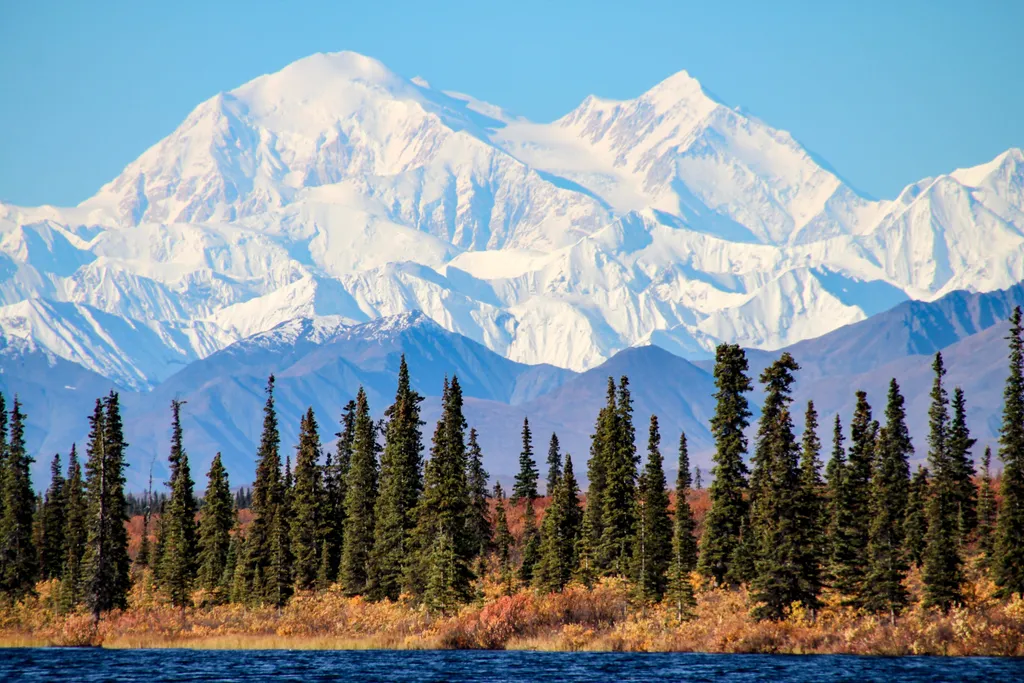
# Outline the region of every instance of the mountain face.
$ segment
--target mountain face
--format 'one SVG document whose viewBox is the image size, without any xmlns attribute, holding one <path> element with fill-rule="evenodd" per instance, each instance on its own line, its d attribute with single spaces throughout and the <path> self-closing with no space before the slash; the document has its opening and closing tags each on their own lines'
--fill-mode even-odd
<svg viewBox="0 0 1024 683">
<path fill-rule="evenodd" d="M 535 124 L 468 96 L 434 90 L 424 80 L 399 77 L 375 60 L 352 53 L 317 54 L 203 102 L 173 131 L 77 208 L 0 206 L 0 334 L 76 364 L 128 388 L 148 391 L 191 363 L 297 317 L 357 324 L 414 311 L 516 363 L 547 364 L 579 371 L 596 367 L 624 348 L 651 343 L 692 359 L 706 358 L 720 340 L 769 351 L 830 332 L 910 299 L 930 301 L 955 290 L 990 291 L 1024 280 L 1024 153 L 1012 148 L 987 164 L 914 183 L 893 200 L 876 201 L 860 196 L 784 132 L 717 102 L 683 71 L 631 101 L 589 98 L 556 122 Z"/>
</svg>

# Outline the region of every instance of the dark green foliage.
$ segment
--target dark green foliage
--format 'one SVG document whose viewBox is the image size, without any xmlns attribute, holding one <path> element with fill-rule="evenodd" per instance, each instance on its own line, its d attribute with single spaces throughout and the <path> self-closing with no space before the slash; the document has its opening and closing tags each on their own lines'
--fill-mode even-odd
<svg viewBox="0 0 1024 683">
<path fill-rule="evenodd" d="M 524 527 L 521 540 L 521 561 L 517 576 L 522 583 L 529 584 L 533 579 L 534 571 L 540 560 L 541 539 L 537 523 L 536 512 L 533 499 L 525 499 L 524 520 Z"/>
<path fill-rule="evenodd" d="M 193 481 L 191 477 L 188 457 L 183 445 L 180 417 L 181 401 L 172 400 L 172 428 L 171 449 L 169 457 L 170 480 L 168 484 L 171 490 L 167 506 L 161 522 L 162 555 L 160 559 L 159 585 L 166 590 L 173 606 L 184 607 L 189 601 L 195 580 L 197 564 L 196 512 Z"/>
<path fill-rule="evenodd" d="M 345 520 L 345 500 L 347 493 L 347 480 L 354 439 L 356 406 L 355 401 L 349 401 L 344 407 L 341 421 L 342 431 L 336 434 L 337 440 L 336 449 L 333 455 L 328 453 L 324 468 L 324 488 L 325 494 L 323 518 L 324 524 L 323 535 L 324 539 L 321 557 L 322 568 L 318 571 L 318 582 L 321 588 L 326 588 L 337 580 L 343 543 Z"/>
<path fill-rule="evenodd" d="M 818 433 L 818 417 L 813 401 L 808 401 L 801 444 L 797 521 L 798 544 L 799 556 L 797 560 L 801 589 L 806 595 L 819 595 L 822 587 L 822 572 L 828 561 L 826 535 L 826 510 L 823 481 L 821 474 L 822 463 L 820 458 L 821 442 Z M 816 599 L 805 606 L 813 608 L 817 606 Z"/>
<path fill-rule="evenodd" d="M 482 452 L 478 440 L 478 435 L 475 429 L 470 429 L 468 444 L 467 485 L 469 490 L 470 504 L 467 529 L 470 539 L 470 546 L 476 549 L 476 553 L 482 557 L 488 552 L 492 544 L 491 524 L 489 519 L 488 482 L 489 475 L 484 468 Z"/>
<path fill-rule="evenodd" d="M 977 500 L 977 526 L 978 548 L 981 554 L 981 565 L 987 568 L 991 568 L 994 553 L 997 516 L 995 493 L 990 471 L 991 459 L 991 448 L 985 447 L 982 463 L 982 471 Z"/>
<path fill-rule="evenodd" d="M 73 444 L 69 456 L 69 463 L 65 489 L 66 512 L 65 543 L 65 555 L 61 573 L 61 588 L 59 598 L 59 607 L 62 612 L 70 611 L 83 600 L 83 583 L 82 562 L 84 554 L 87 531 L 86 525 L 87 509 L 82 472 L 77 456 L 77 449 Z"/>
<path fill-rule="evenodd" d="M 929 462 L 933 475 L 930 494 L 926 504 L 928 527 L 923 561 L 924 607 L 936 607 L 944 611 L 962 601 L 961 587 L 963 582 L 962 563 L 958 541 L 960 525 L 959 489 L 949 443 L 950 429 L 947 393 L 943 384 L 945 370 L 941 353 L 937 353 L 933 365 L 935 375 L 929 412 Z"/>
<path fill-rule="evenodd" d="M 926 504 L 930 488 L 928 468 L 919 466 L 911 479 L 908 495 L 906 513 L 904 524 L 904 548 L 908 562 L 913 566 L 920 567 L 923 561 L 928 524 L 926 512 Z"/>
<path fill-rule="evenodd" d="M 40 515 L 40 539 L 38 545 L 39 567 L 39 575 L 41 579 L 60 578 L 66 555 L 65 539 L 66 527 L 65 479 L 62 470 L 60 454 L 54 456 L 51 465 L 51 483 L 45 494 Z"/>
<path fill-rule="evenodd" d="M 740 541 L 740 529 L 748 515 L 747 502 L 744 498 L 747 469 L 743 459 L 748 448 L 745 433 L 751 414 L 745 394 L 752 389 L 751 381 L 747 375 L 748 365 L 744 350 L 737 345 L 721 344 L 716 350 L 716 362 L 714 372 L 716 388 L 716 408 L 711 423 L 711 430 L 715 441 L 714 480 L 710 488 L 711 506 L 706 516 L 698 563 L 698 572 L 722 585 L 726 582 L 732 560 Z"/>
<path fill-rule="evenodd" d="M 619 382 L 613 428 L 605 445 L 605 479 L 602 500 L 602 533 L 598 550 L 599 564 L 608 575 L 628 576 L 631 568 L 637 521 L 635 505 L 638 461 L 632 417 L 633 410 L 628 377 L 622 376 Z"/>
<path fill-rule="evenodd" d="M 511 501 L 514 506 L 525 499 L 531 501 L 538 497 L 538 484 L 539 473 L 533 456 L 532 435 L 529 425 L 528 418 L 524 418 L 522 430 L 522 448 L 519 458 L 520 469 L 516 476 Z"/>
<path fill-rule="evenodd" d="M 998 511 L 993 569 L 993 576 L 1001 596 L 1008 597 L 1014 594 L 1024 594 L 1024 485 L 1024 333 L 1021 310 L 1019 306 L 1014 309 L 1010 319 L 1009 342 L 1009 372 L 1004 391 L 1004 403 L 999 443 L 999 455 L 1004 467 L 1001 481 L 1001 503 Z"/>
<path fill-rule="evenodd" d="M 339 578 L 347 595 L 356 595 L 364 593 L 367 587 L 368 574 L 367 569 L 374 540 L 375 517 L 374 510 L 378 488 L 378 456 L 377 428 L 370 415 L 370 410 L 365 392 L 361 386 L 357 395 L 353 447 L 346 485 L 347 489 L 345 503 L 346 518 Z"/>
<path fill-rule="evenodd" d="M 499 573 L 507 594 L 511 594 L 512 586 L 511 548 L 514 540 L 508 526 L 505 496 L 500 483 L 496 483 L 494 488 L 495 508 L 495 546 L 498 559 Z"/>
<path fill-rule="evenodd" d="M 292 573 L 296 589 L 305 590 L 313 588 L 320 566 L 320 553 L 323 542 L 323 488 L 319 463 L 321 452 L 318 426 L 311 406 L 301 420 L 294 475 L 294 484 L 291 499 L 291 529 L 290 548 L 293 558 Z"/>
<path fill-rule="evenodd" d="M 617 425 L 616 387 L 613 379 L 609 376 L 606 395 L 606 405 L 599 411 L 594 432 L 591 436 L 590 457 L 588 463 L 588 488 L 585 511 L 584 534 L 579 551 L 581 569 L 587 577 L 592 577 L 601 568 L 597 554 L 604 528 L 603 516 L 608 450 L 613 447 Z M 584 580 L 589 585 L 591 578 Z"/>
<path fill-rule="evenodd" d="M 765 398 L 759 425 L 754 461 L 755 469 L 751 476 L 752 493 L 750 530 L 754 546 L 754 576 L 751 583 L 754 617 L 761 619 L 782 619 L 794 602 L 813 607 L 817 602 L 817 587 L 805 584 L 801 564 L 806 538 L 802 527 L 799 450 L 789 409 L 794 374 L 800 367 L 787 351 L 761 374 L 760 380 L 765 386 Z"/>
<path fill-rule="evenodd" d="M 690 484 L 688 448 L 685 432 L 680 434 L 679 451 L 679 466 L 676 484 L 676 495 L 671 552 L 671 561 L 668 574 L 666 598 L 675 609 L 677 619 L 682 619 L 692 615 L 696 602 L 690 574 L 697 566 L 697 543 L 694 533 L 696 525 L 687 497 Z"/>
<path fill-rule="evenodd" d="M 552 494 L 552 500 L 542 525 L 539 563 L 535 569 L 533 580 L 539 588 L 549 591 L 559 591 L 568 583 L 577 565 L 577 547 L 582 531 L 583 511 L 580 505 L 578 484 L 574 474 L 571 456 L 566 453 L 564 466 L 559 466 L 560 473 Z"/>
<path fill-rule="evenodd" d="M 25 417 L 20 402 L 16 395 L 10 414 L 10 436 L 3 459 L 2 481 L 0 485 L 0 591 L 14 597 L 19 597 L 33 591 L 37 572 L 37 550 L 33 543 L 33 519 L 35 507 L 35 496 L 32 489 L 30 475 L 30 464 L 35 461 L 29 456 L 25 444 Z"/>
<path fill-rule="evenodd" d="M 664 595 L 667 585 L 667 574 L 672 555 L 672 542 L 673 530 L 669 512 L 669 499 L 660 446 L 660 434 L 657 416 L 652 415 L 650 421 L 647 460 L 637 488 L 636 504 L 639 508 L 635 538 L 632 576 L 640 599 L 646 602 L 659 602 Z"/>
<path fill-rule="evenodd" d="M 853 531 L 852 513 L 849 501 L 848 470 L 841 420 L 837 413 L 834 424 L 832 453 L 826 468 L 827 494 L 827 508 L 828 576 L 833 587 L 841 593 L 849 596 L 855 587 L 847 583 L 845 569 L 858 560 L 854 553 L 851 538 Z"/>
<path fill-rule="evenodd" d="M 851 439 L 847 458 L 834 487 L 830 484 L 832 522 L 830 535 L 831 551 L 830 571 L 833 587 L 847 598 L 848 604 L 860 605 L 866 564 L 865 560 L 871 517 L 870 505 L 871 497 L 870 483 L 873 466 L 877 423 L 873 422 L 871 409 L 864 391 L 856 391 L 856 407 L 850 427 Z"/>
<path fill-rule="evenodd" d="M 693 484 L 693 488 L 696 490 L 700 490 L 703 488 L 702 473 L 701 469 L 698 465 L 694 467 Z"/>
<path fill-rule="evenodd" d="M 953 415 L 949 428 L 949 433 L 947 441 L 952 480 L 955 493 L 955 505 L 957 509 L 958 539 L 961 544 L 965 544 L 977 525 L 977 492 L 974 480 L 976 473 L 971 450 L 978 440 L 971 438 L 966 418 L 966 402 L 963 390 L 956 386 L 952 401 Z"/>
<path fill-rule="evenodd" d="M 129 583 L 130 562 L 127 553 L 126 510 L 124 492 L 125 443 L 120 413 L 118 395 L 112 391 L 104 400 L 97 400 L 90 422 L 91 427 L 87 452 L 85 495 L 87 501 L 86 542 L 82 565 L 85 600 L 96 621 L 103 612 L 126 606 Z"/>
<path fill-rule="evenodd" d="M 868 569 L 864 583 L 861 601 L 866 609 L 895 616 L 908 602 L 908 594 L 903 585 L 903 580 L 909 567 L 904 546 L 904 530 L 910 486 L 909 458 L 914 452 L 905 420 L 904 400 L 897 383 L 893 378 L 889 387 L 885 427 L 880 431 L 871 486 L 871 520 L 867 550 Z"/>
<path fill-rule="evenodd" d="M 223 593 L 225 582 L 225 573 L 233 562 L 237 560 L 237 546 L 232 543 L 231 530 L 237 521 L 232 505 L 232 498 L 226 469 L 222 466 L 221 453 L 216 453 L 207 475 L 207 484 L 199 530 L 198 582 L 200 587 L 209 591 L 217 591 Z M 233 551 L 235 556 L 228 557 Z"/>
<path fill-rule="evenodd" d="M 547 460 L 548 474 L 547 478 L 546 491 L 546 496 L 553 496 L 559 479 L 561 475 L 561 466 L 562 460 L 559 441 L 556 433 L 552 433 L 549 445 Z"/>
<path fill-rule="evenodd" d="M 423 398 L 411 388 L 407 364 L 403 354 L 400 364 L 398 385 L 394 403 L 386 410 L 385 445 L 381 459 L 380 476 L 380 492 L 375 508 L 374 546 L 371 557 L 368 594 L 375 599 L 397 599 L 401 591 L 402 580 L 413 543 L 412 535 L 416 524 L 416 506 L 423 487 L 422 441 L 420 408 Z"/>
</svg>

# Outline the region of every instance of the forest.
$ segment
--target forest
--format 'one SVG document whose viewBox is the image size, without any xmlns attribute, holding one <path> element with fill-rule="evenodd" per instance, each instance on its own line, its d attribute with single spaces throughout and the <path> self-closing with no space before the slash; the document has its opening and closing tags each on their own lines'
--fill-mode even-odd
<svg viewBox="0 0 1024 683">
<path fill-rule="evenodd" d="M 550 434 L 546 455 L 537 454 L 528 418 L 523 421 L 518 473 L 508 492 L 489 482 L 476 430 L 466 423 L 459 377 L 444 380 L 441 415 L 426 445 L 418 395 L 402 357 L 394 401 L 377 421 L 361 389 L 326 438 L 311 408 L 303 416 L 294 455 L 282 455 L 272 374 L 267 381 L 262 431 L 251 488 L 233 488 L 217 455 L 198 498 L 180 420 L 183 402 L 171 402 L 167 490 L 125 493 L 126 449 L 118 393 L 97 398 L 84 451 L 54 456 L 47 490 L 33 492 L 22 405 L 0 398 L 0 644 L 233 647 L 411 647 L 973 654 L 1023 655 L 1024 645 L 1024 328 L 1019 306 L 1010 317 L 1007 376 L 997 453 L 975 453 L 963 390 L 947 386 L 942 353 L 934 355 L 927 444 L 912 444 L 906 425 L 905 398 L 894 378 L 879 412 L 859 390 L 854 414 L 822 426 L 813 402 L 794 407 L 791 395 L 800 364 L 785 352 L 758 377 L 765 397 L 755 424 L 748 396 L 754 387 L 743 348 L 723 343 L 715 352 L 714 468 L 708 489 L 690 462 L 685 432 L 677 444 L 662 444 L 657 416 L 635 426 L 628 377 L 608 378 L 607 402 L 595 418 L 582 493 L 573 459 Z M 678 477 L 669 487 L 664 451 L 677 459 Z M 911 472 L 910 461 L 925 450 L 927 464 Z M 795 428 L 794 410 L 803 411 L 803 430 Z"/>
</svg>

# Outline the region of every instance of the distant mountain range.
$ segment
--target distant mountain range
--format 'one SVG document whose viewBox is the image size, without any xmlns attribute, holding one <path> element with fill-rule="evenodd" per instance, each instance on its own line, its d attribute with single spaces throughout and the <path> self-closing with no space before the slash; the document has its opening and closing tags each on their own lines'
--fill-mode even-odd
<svg viewBox="0 0 1024 683">
<path fill-rule="evenodd" d="M 508 479 L 516 472 L 523 416 L 530 419 L 540 461 L 553 431 L 584 473 L 594 419 L 604 400 L 607 377 L 629 376 L 634 400 L 639 449 L 644 450 L 648 417 L 655 412 L 661 421 L 664 453 L 671 466 L 680 429 L 686 430 L 696 462 L 708 470 L 712 445 L 708 424 L 714 407 L 711 361 L 691 362 L 650 344 L 623 350 L 598 367 L 579 373 L 552 366 L 518 364 L 459 334 L 449 332 L 421 313 L 409 313 L 355 325 L 323 318 L 291 320 L 193 362 L 149 392 L 121 390 L 130 456 L 129 486 L 143 488 L 151 463 L 157 482 L 165 477 L 170 399 L 187 400 L 183 413 L 187 447 L 197 476 L 205 472 L 214 453 L 221 450 L 234 483 L 251 481 L 267 374 L 275 372 L 284 454 L 295 445 L 299 416 L 310 405 L 316 412 L 325 446 L 332 447 L 342 406 L 363 386 L 378 417 L 393 397 L 400 353 L 407 356 L 415 389 L 428 397 L 424 405 L 426 443 L 438 414 L 438 396 L 444 377 L 458 374 L 465 392 L 467 421 L 480 431 L 487 467 L 497 478 Z M 919 460 L 926 456 L 925 436 L 932 353 L 941 349 L 947 359 L 949 384 L 965 387 L 973 432 L 981 440 L 975 454 L 997 434 L 1006 368 L 1006 318 L 1014 305 L 1024 305 L 1023 284 L 987 294 L 956 292 L 931 303 L 906 302 L 870 318 L 787 348 L 801 365 L 795 396 L 800 414 L 805 400 L 814 398 L 826 426 L 837 410 L 848 420 L 855 388 L 865 388 L 880 417 L 889 377 L 897 377 L 907 397 L 910 425 Z M 0 347 L 0 389 L 9 397 L 17 391 L 30 415 L 29 442 L 38 458 L 33 472 L 43 478 L 51 452 L 66 452 L 72 440 L 84 441 L 87 414 L 94 399 L 114 386 L 109 379 L 18 340 Z M 748 351 L 753 378 L 780 352 Z"/>
</svg>

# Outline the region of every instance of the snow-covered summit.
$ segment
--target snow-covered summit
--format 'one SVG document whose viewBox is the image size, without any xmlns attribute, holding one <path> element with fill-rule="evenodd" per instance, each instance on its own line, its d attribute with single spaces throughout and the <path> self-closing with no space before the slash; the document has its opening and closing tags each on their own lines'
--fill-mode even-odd
<svg viewBox="0 0 1024 683">
<path fill-rule="evenodd" d="M 830 331 L 908 297 L 930 300 L 956 289 L 991 291 L 1024 279 L 1024 154 L 1013 148 L 987 163 L 913 183 L 893 200 L 863 198 L 785 132 L 715 100 L 688 72 L 675 73 L 634 99 L 614 101 L 592 95 L 554 123 L 533 123 L 466 94 L 435 90 L 424 78 L 406 79 L 370 57 L 344 52 L 313 55 L 202 102 L 182 124 L 86 201 L 74 208 L 0 206 L 0 331 L 133 387 L 151 387 L 184 365 L 239 340 L 274 331 L 264 341 L 326 336 L 383 318 L 381 334 L 429 320 L 517 361 L 586 369 L 631 345 L 654 343 L 690 356 L 704 355 L 724 340 L 770 349 Z M 318 327 L 295 327 L 298 318 L 324 322 Z"/>
</svg>

